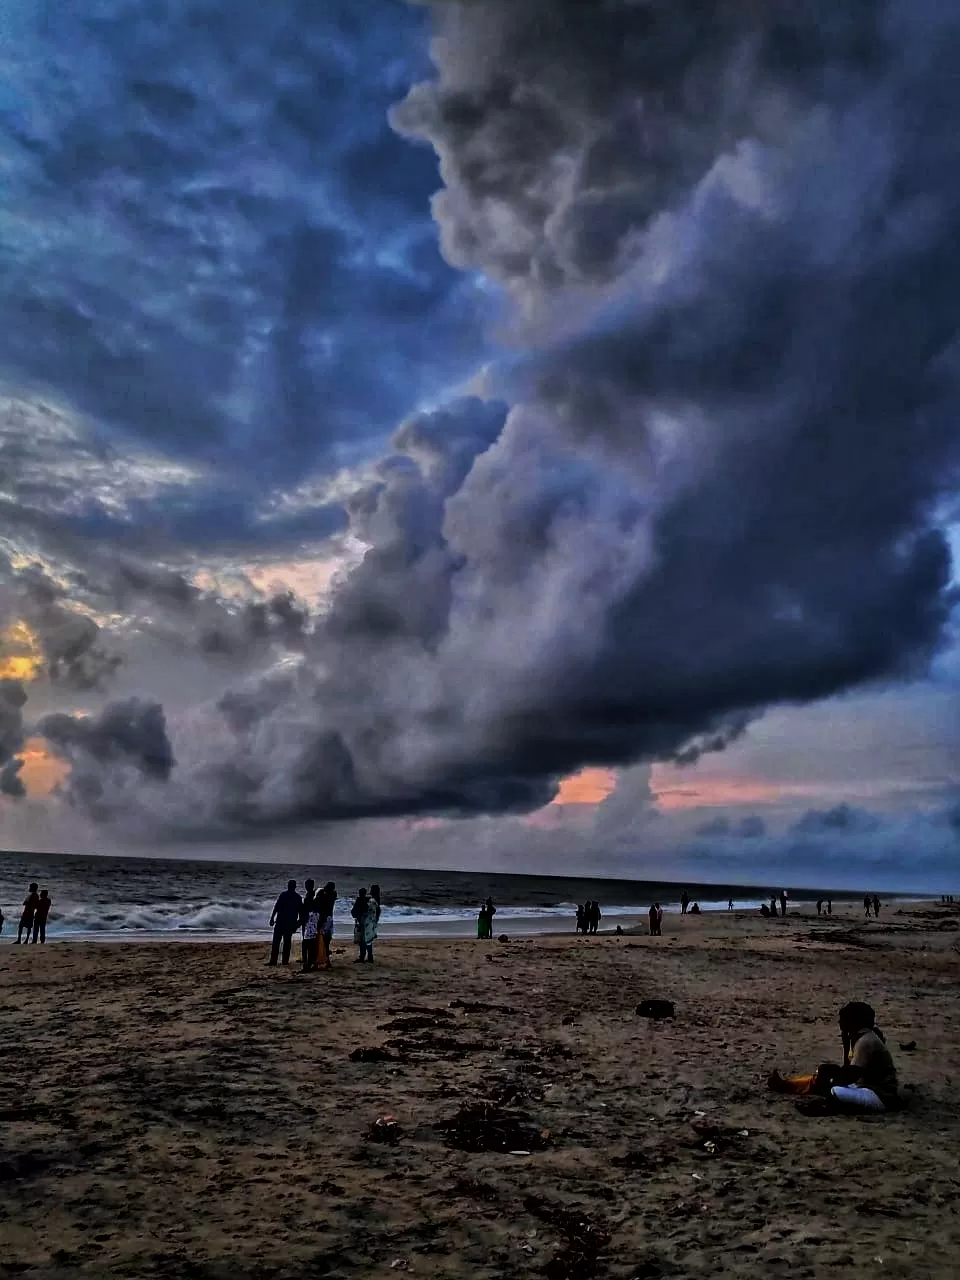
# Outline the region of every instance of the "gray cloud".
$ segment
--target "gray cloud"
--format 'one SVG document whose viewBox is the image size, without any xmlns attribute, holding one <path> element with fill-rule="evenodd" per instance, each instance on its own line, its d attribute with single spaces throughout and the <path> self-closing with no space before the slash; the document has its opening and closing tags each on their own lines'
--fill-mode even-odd
<svg viewBox="0 0 960 1280">
<path fill-rule="evenodd" d="M 844 835 L 875 831 L 879 824 L 878 819 L 870 813 L 844 803 L 826 810 L 811 810 L 804 814 L 792 827 L 792 832 L 797 835 L 821 834 Z"/>
<path fill-rule="evenodd" d="M 384 437 L 397 417 L 465 371 L 480 339 L 471 283 L 455 278 L 434 247 L 426 199 L 437 184 L 436 164 L 384 128 L 387 106 L 399 96 L 420 60 L 421 15 L 395 0 L 381 0 L 359 21 L 350 3 L 267 6 L 248 0 L 229 5 L 176 0 L 162 12 L 111 0 L 93 11 L 65 10 L 52 25 L 26 6 L 6 33 L 7 73 L 0 143 L 5 179 L 5 286 L 0 304 L 0 373 L 18 389 L 40 388 L 106 427 L 105 441 L 218 468 L 204 505 L 236 485 L 242 507 L 264 486 L 343 463 L 341 452 Z M 198 537 L 208 537 L 218 521 L 195 507 L 188 513 Z M 137 518 L 162 527 L 162 511 L 151 505 Z M 392 175 L 381 195 L 380 170 L 385 161 Z"/>
<path fill-rule="evenodd" d="M 405 425 L 376 475 L 347 502 L 350 532 L 368 548 L 306 638 L 297 668 L 264 674 L 221 703 L 221 729 L 185 740 L 157 814 L 205 829 L 373 814 L 515 810 L 542 804 L 560 775 L 581 765 L 696 757 L 723 748 L 769 705 L 804 702 L 921 671 L 943 642 L 956 595 L 939 510 L 957 483 L 960 296 L 960 89 L 952 68 L 960 51 L 960 25 L 929 4 L 733 6 L 723 20 L 697 4 L 491 3 L 434 5 L 436 78 L 417 86 L 393 117 L 398 128 L 435 146 L 445 186 L 433 207 L 450 262 L 498 282 L 513 299 L 511 359 L 491 382 L 510 404 L 507 415 L 467 402 Z"/>
<path fill-rule="evenodd" d="M 19 757 L 25 742 L 23 710 L 27 697 L 23 684 L 19 681 L 11 679 L 0 679 L 0 792 L 12 798 L 22 797 L 25 792 L 19 773 L 22 763 Z"/>
</svg>

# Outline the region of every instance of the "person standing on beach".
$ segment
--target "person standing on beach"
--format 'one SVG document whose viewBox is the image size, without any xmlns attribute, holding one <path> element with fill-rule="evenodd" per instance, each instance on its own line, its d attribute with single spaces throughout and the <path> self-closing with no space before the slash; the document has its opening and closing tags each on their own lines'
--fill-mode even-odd
<svg viewBox="0 0 960 1280">
<path fill-rule="evenodd" d="M 874 913 L 875 918 L 878 918 L 880 913 L 880 901 L 878 896 L 874 894 L 872 902 Z"/>
<path fill-rule="evenodd" d="M 731 897 L 728 901 L 728 912 L 732 912 L 734 909 L 734 902 Z"/>
<path fill-rule="evenodd" d="M 869 919 L 871 912 L 872 901 L 870 895 L 865 895 L 863 900 L 864 906 L 865 918 Z"/>
<path fill-rule="evenodd" d="M 297 882 L 292 879 L 288 881 L 287 889 L 279 895 L 270 918 L 270 926 L 274 929 L 269 967 L 276 967 L 282 951 L 281 963 L 285 966 L 289 964 L 293 933 L 300 925 L 303 900 L 296 890 Z"/>
<path fill-rule="evenodd" d="M 590 927 L 591 933 L 596 934 L 602 919 L 602 914 L 598 902 L 594 901 L 592 903 Z"/>
<path fill-rule="evenodd" d="M 787 898 L 788 896 L 786 890 L 781 890 L 779 895 L 780 899 L 781 911 L 782 917 L 785 918 L 787 914 Z"/>
<path fill-rule="evenodd" d="M 40 893 L 34 918 L 32 939 L 34 944 L 45 944 L 46 938 L 46 924 L 52 904 L 48 891 L 44 888 Z"/>
<path fill-rule="evenodd" d="M 832 916 L 832 899 L 828 899 L 826 906 L 827 914 Z"/>
<path fill-rule="evenodd" d="M 585 921 L 585 908 L 582 904 L 577 906 L 576 913 L 576 931 L 578 934 L 586 932 Z"/>
<path fill-rule="evenodd" d="M 337 896 L 336 886 L 334 882 L 327 882 L 317 897 L 317 906 L 320 925 L 320 934 L 318 950 L 318 964 L 325 969 L 331 969 L 330 955 L 334 928 L 334 913 Z"/>
<path fill-rule="evenodd" d="M 681 914 L 687 914 L 690 900 L 689 895 L 685 889 L 682 894 L 680 902 L 681 904 Z"/>
<path fill-rule="evenodd" d="M 777 905 L 777 899 L 776 894 L 772 894 L 770 902 L 770 911 L 773 918 L 777 918 L 778 914 Z"/>
<path fill-rule="evenodd" d="M 361 887 L 351 910 L 351 914 L 355 922 L 354 937 L 359 949 L 359 953 L 356 962 L 373 962 L 373 942 L 376 937 L 376 905 L 368 895 L 366 887 Z"/>
<path fill-rule="evenodd" d="M 316 967 L 316 954 L 319 944 L 319 927 L 311 933 L 310 941 L 311 945 L 307 946 L 307 929 L 311 916 L 317 914 L 315 884 L 314 879 L 306 879 L 304 887 L 304 893 L 300 912 L 299 925 L 301 932 L 301 955 L 304 972 Z"/>
<path fill-rule="evenodd" d="M 22 937 L 26 943 L 30 942 L 34 921 L 39 900 L 37 882 L 30 883 L 28 894 L 23 903 L 18 929 L 16 944 L 20 944 Z"/>
<path fill-rule="evenodd" d="M 648 915 L 649 921 L 649 933 L 652 937 L 657 936 L 657 915 L 656 906 L 654 903 L 649 909 Z"/>
</svg>

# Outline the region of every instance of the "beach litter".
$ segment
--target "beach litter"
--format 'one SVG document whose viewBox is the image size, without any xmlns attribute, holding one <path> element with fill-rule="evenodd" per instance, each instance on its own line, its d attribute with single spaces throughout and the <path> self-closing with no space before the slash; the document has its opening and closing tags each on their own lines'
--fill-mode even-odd
<svg viewBox="0 0 960 1280">
<path fill-rule="evenodd" d="M 598 1273 L 600 1255 L 609 1243 L 609 1233 L 585 1217 L 580 1211 L 530 1195 L 523 1200 L 525 1210 L 558 1231 L 560 1238 L 553 1255 L 543 1268 L 543 1274 L 550 1280 L 587 1280 Z"/>
<path fill-rule="evenodd" d="M 655 1020 L 675 1019 L 675 1008 L 673 1002 L 660 999 L 647 999 L 639 1003 L 636 1008 L 637 1016 Z"/>
<path fill-rule="evenodd" d="M 449 1147 L 470 1152 L 498 1151 L 507 1154 L 528 1154 L 545 1148 L 550 1142 L 549 1131 L 541 1129 L 525 1111 L 502 1108 L 488 1102 L 468 1102 L 461 1105 L 457 1113 L 437 1126 Z"/>
<path fill-rule="evenodd" d="M 368 1141 L 389 1145 L 398 1145 L 401 1135 L 401 1130 L 395 1118 L 391 1115 L 381 1115 L 372 1125 L 367 1135 Z"/>
<path fill-rule="evenodd" d="M 349 1054 L 349 1061 L 375 1063 L 391 1061 L 395 1061 L 394 1055 L 388 1050 L 382 1046 L 358 1047 Z"/>
</svg>

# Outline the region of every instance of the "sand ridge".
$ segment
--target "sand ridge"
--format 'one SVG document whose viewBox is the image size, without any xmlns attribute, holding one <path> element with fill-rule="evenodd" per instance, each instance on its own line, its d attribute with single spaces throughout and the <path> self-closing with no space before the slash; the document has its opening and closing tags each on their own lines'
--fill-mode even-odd
<svg viewBox="0 0 960 1280">
<path fill-rule="evenodd" d="M 0 1276 L 152 1276 L 270 1280 L 298 1276 L 638 1277 L 729 1275 L 953 1276 L 958 1246 L 960 1100 L 952 1087 L 960 1033 L 954 912 L 931 906 L 892 913 L 865 927 L 852 910 L 824 922 L 809 912 L 774 924 L 740 914 L 665 919 L 665 935 L 496 941 L 381 941 L 375 966 L 358 966 L 345 946 L 330 974 L 265 968 L 267 947 L 219 944 L 69 945 L 3 950 L 0 989 L 7 1033 L 0 1048 Z M 840 1055 L 835 1009 L 850 997 L 873 1002 L 892 1047 L 910 1105 L 901 1115 L 858 1119 L 805 1117 L 763 1087 L 770 1069 L 804 1069 Z M 650 1024 L 634 1014 L 640 999 L 674 1000 L 676 1020 Z"/>
</svg>

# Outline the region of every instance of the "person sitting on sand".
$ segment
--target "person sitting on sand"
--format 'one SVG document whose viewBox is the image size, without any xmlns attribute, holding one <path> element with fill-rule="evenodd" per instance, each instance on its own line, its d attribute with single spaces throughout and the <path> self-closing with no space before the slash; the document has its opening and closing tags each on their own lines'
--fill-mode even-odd
<svg viewBox="0 0 960 1280">
<path fill-rule="evenodd" d="M 16 944 L 20 944 L 22 937 L 26 943 L 30 942 L 34 921 L 39 900 L 37 882 L 30 883 L 28 894 L 22 905 L 22 910 L 19 922 Z"/>
<path fill-rule="evenodd" d="M 701 909 L 699 906 L 698 902 L 694 902 L 691 906 L 689 910 L 689 914 L 694 915 L 694 914 L 698 915 L 701 914 Z"/>
<path fill-rule="evenodd" d="M 296 889 L 296 880 L 290 879 L 285 891 L 279 895 L 270 918 L 270 926 L 274 929 L 269 966 L 275 967 L 282 952 L 282 964 L 286 966 L 289 962 L 293 933 L 299 927 L 301 914 L 302 900 Z"/>
<path fill-rule="evenodd" d="M 768 1087 L 777 1092 L 812 1096 L 803 1109 L 812 1114 L 861 1112 L 885 1112 L 898 1109 L 900 1103 L 895 1065 L 882 1033 L 877 1026 L 873 1008 L 864 1002 L 856 1001 L 842 1006 L 838 1016 L 844 1055 L 843 1066 L 825 1062 L 812 1076 L 783 1077 L 776 1071 L 768 1078 Z"/>
</svg>

